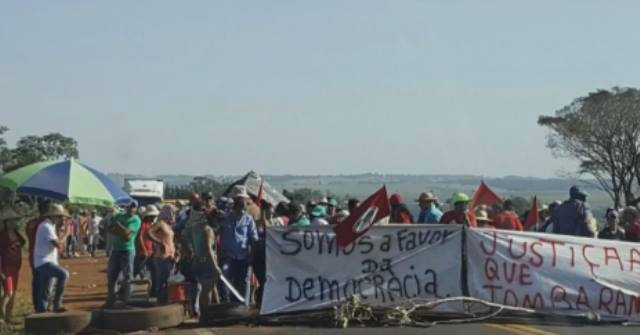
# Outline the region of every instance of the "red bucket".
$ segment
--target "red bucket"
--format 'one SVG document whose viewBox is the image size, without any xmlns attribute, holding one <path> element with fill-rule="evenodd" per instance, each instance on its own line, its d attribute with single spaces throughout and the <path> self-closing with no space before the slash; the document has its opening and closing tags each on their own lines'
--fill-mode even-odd
<svg viewBox="0 0 640 335">
<path fill-rule="evenodd" d="M 168 293 L 169 301 L 172 302 L 182 302 L 186 301 L 186 287 L 185 283 L 169 283 L 168 286 Z"/>
</svg>

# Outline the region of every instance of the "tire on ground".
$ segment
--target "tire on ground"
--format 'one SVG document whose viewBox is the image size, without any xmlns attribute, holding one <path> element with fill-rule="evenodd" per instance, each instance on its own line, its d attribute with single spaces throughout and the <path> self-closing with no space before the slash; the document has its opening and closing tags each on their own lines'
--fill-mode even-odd
<svg viewBox="0 0 640 335">
<path fill-rule="evenodd" d="M 147 308 L 139 308 L 124 310 L 113 310 L 107 309 L 103 310 L 102 317 L 103 324 L 101 328 L 123 332 L 131 332 L 145 330 L 152 328 L 162 329 L 167 328 L 176 327 L 183 323 L 184 319 L 184 307 L 181 305 L 169 305 Z"/>
<path fill-rule="evenodd" d="M 257 313 L 254 309 L 239 303 L 226 303 L 224 304 L 211 305 L 206 308 L 201 310 L 200 323 L 205 326 L 224 326 L 251 321 L 252 319 L 256 317 Z"/>
<path fill-rule="evenodd" d="M 80 311 L 69 311 L 62 313 L 44 313 L 31 315 L 25 318 L 25 332 L 29 334 L 52 334 L 69 333 L 74 334 L 79 333 L 86 329 L 91 323 L 92 315 L 90 312 Z"/>
</svg>

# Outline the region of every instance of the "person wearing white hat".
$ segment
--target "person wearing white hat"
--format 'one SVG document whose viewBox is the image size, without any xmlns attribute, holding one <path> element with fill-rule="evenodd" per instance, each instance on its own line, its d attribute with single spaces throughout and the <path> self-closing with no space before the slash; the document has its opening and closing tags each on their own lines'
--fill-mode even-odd
<svg viewBox="0 0 640 335">
<path fill-rule="evenodd" d="M 52 204 L 45 215 L 46 219 L 39 225 L 36 234 L 36 239 L 34 253 L 34 267 L 39 280 L 36 307 L 36 313 L 47 313 L 52 279 L 56 279 L 56 289 L 54 299 L 54 312 L 62 312 L 66 311 L 62 304 L 63 295 L 68 277 L 68 272 L 58 264 L 58 250 L 63 247 L 63 242 L 70 231 L 63 229 L 60 237 L 57 233 L 55 228 L 62 227 L 64 223 L 64 219 L 70 216 L 63 206 L 58 204 Z"/>
<path fill-rule="evenodd" d="M 231 193 L 234 199 L 234 206 L 232 211 L 226 215 L 221 225 L 220 230 L 222 249 L 222 271 L 225 277 L 230 281 L 237 291 L 244 293 L 246 289 L 247 285 L 246 279 L 249 266 L 249 261 L 252 245 L 259 240 L 256 224 L 254 220 L 246 211 L 246 202 L 249 197 L 244 187 L 240 186 L 235 186 Z M 232 296 L 227 292 L 226 297 Z"/>
<path fill-rule="evenodd" d="M 153 281 L 154 275 L 153 262 L 151 262 L 151 258 L 153 251 L 153 241 L 148 237 L 147 233 L 155 221 L 159 214 L 158 209 L 153 205 L 146 206 L 143 206 L 143 210 L 139 210 L 139 215 L 142 219 L 141 224 L 135 243 L 135 254 L 133 278 L 140 277 L 141 279 L 150 278 L 152 279 L 151 291 L 153 296 L 155 296 L 155 282 Z"/>
<path fill-rule="evenodd" d="M 26 244 L 26 240 L 18 231 L 18 224 L 21 218 L 19 214 L 11 209 L 5 209 L 0 215 L 0 278 L 2 282 L 3 291 L 0 300 L 0 322 L 5 321 L 11 324 L 15 298 L 15 294 L 18 284 L 19 273 L 21 266 L 21 249 Z"/>
</svg>

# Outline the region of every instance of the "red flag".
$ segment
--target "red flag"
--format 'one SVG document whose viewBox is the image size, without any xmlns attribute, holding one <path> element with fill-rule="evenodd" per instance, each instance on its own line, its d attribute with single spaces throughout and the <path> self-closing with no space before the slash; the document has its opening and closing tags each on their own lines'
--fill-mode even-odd
<svg viewBox="0 0 640 335">
<path fill-rule="evenodd" d="M 386 186 L 384 186 L 368 198 L 358 207 L 341 223 L 336 226 L 334 230 L 339 247 L 344 248 L 364 234 L 370 229 L 372 225 L 378 222 L 382 219 L 390 215 L 391 211 L 386 190 Z"/>
<path fill-rule="evenodd" d="M 490 206 L 498 203 L 502 203 L 502 199 L 492 190 L 486 185 L 484 181 L 481 181 L 481 184 L 475 192 L 473 196 L 470 208 L 472 211 L 476 207 L 480 205 L 485 205 Z"/>
<path fill-rule="evenodd" d="M 261 181 L 258 192 L 257 196 L 257 200 L 256 203 L 259 208 L 263 208 L 262 207 L 263 189 L 264 179 L 261 179 Z"/>
<path fill-rule="evenodd" d="M 538 223 L 539 219 L 537 196 L 534 196 L 533 203 L 524 223 L 524 230 L 526 231 L 530 229 L 530 227 Z"/>
</svg>

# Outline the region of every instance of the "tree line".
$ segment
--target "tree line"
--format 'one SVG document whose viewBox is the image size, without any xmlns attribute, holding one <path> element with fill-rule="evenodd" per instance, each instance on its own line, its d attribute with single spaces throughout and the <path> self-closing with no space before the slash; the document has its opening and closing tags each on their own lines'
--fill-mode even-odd
<svg viewBox="0 0 640 335">
<path fill-rule="evenodd" d="M 579 162 L 578 175 L 585 174 L 593 176 L 601 188 L 608 193 L 616 207 L 637 205 L 640 201 L 637 195 L 640 185 L 640 90 L 633 88 L 621 88 L 615 87 L 609 90 L 599 90 L 574 100 L 568 105 L 556 111 L 554 116 L 539 116 L 538 124 L 550 130 L 547 140 L 547 146 L 555 156 L 573 158 Z"/>
</svg>

